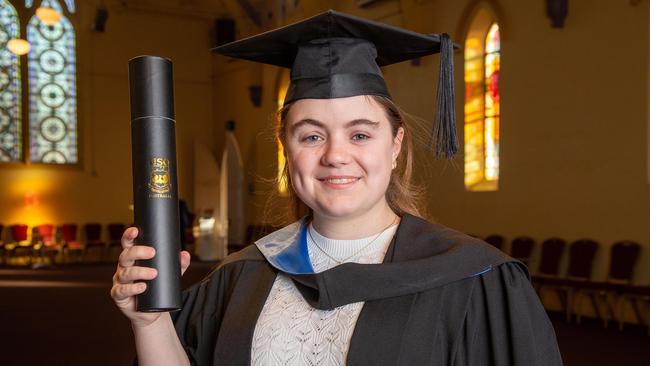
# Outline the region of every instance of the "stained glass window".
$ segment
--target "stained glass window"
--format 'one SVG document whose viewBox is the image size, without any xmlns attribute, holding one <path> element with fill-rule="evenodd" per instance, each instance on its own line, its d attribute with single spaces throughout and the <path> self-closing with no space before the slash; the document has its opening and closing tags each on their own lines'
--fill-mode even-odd
<svg viewBox="0 0 650 366">
<path fill-rule="evenodd" d="M 76 107 L 76 75 L 75 38 L 74 30 L 70 22 L 63 14 L 62 8 L 57 0 L 43 0 L 39 6 L 53 8 L 62 14 L 60 21 L 53 25 L 45 25 L 36 16 L 32 17 L 27 26 L 27 39 L 32 47 L 28 59 L 29 85 L 30 156 L 32 163 L 74 164 L 78 162 Z"/>
<path fill-rule="evenodd" d="M 496 190 L 498 186 L 499 168 L 499 133 L 500 111 L 499 75 L 500 67 L 500 37 L 498 23 L 492 23 L 484 37 L 469 36 L 465 43 L 465 185 L 467 189 L 474 191 Z"/>
<path fill-rule="evenodd" d="M 75 7 L 74 0 L 64 0 L 65 3 L 67 8 L 70 13 L 74 13 L 75 11 Z M 32 7 L 34 1 L 32 0 L 25 0 L 25 7 L 30 8 Z"/>
<path fill-rule="evenodd" d="M 9 40 L 20 37 L 20 30 L 18 17 L 15 9 L 7 0 L 0 0 L 0 162 L 22 161 L 22 135 L 20 57 L 9 51 L 7 47 Z"/>
<path fill-rule="evenodd" d="M 278 168 L 277 172 L 278 190 L 281 195 L 288 194 L 288 183 L 286 179 L 282 175 L 286 162 L 284 151 L 282 143 L 278 139 L 277 146 Z M 280 84 L 278 90 L 278 109 L 282 107 L 285 99 L 289 84 L 289 79 L 288 74 L 284 69 L 280 76 Z"/>
</svg>

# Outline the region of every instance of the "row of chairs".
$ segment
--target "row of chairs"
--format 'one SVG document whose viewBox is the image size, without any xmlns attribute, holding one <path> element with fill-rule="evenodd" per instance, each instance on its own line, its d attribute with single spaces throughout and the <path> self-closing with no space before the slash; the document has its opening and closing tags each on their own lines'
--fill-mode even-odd
<svg viewBox="0 0 650 366">
<path fill-rule="evenodd" d="M 597 241 L 590 239 L 577 240 L 569 244 L 561 238 L 549 238 L 541 243 L 541 253 L 538 270 L 533 277 L 533 283 L 541 299 L 542 291 L 553 291 L 558 295 L 566 319 L 570 322 L 575 314 L 576 321 L 580 324 L 582 304 L 586 297 L 590 300 L 590 304 L 597 317 L 603 321 L 603 326 L 607 327 L 609 319 L 616 320 L 622 331 L 627 315 L 628 304 L 632 307 L 634 315 L 638 323 L 644 325 L 650 334 L 650 317 L 646 315 L 650 300 L 650 286 L 639 286 L 633 284 L 634 271 L 643 247 L 637 242 L 625 240 L 616 242 L 611 246 L 609 269 L 606 280 L 600 281 L 592 280 L 592 274 L 594 259 L 601 245 Z M 512 240 L 509 254 L 529 265 L 535 242 L 531 237 L 517 237 Z M 506 243 L 505 237 L 498 235 L 490 235 L 484 240 L 502 251 Z M 568 266 L 566 274 L 560 274 L 560 263 L 567 254 Z"/>
<path fill-rule="evenodd" d="M 65 224 L 57 226 L 50 224 L 43 224 L 32 227 L 30 236 L 28 225 L 22 224 L 11 225 L 4 230 L 4 226 L 0 224 L 0 257 L 5 264 L 30 264 L 50 262 L 55 263 L 82 261 L 87 261 L 90 257 L 91 252 L 96 252 L 94 258 L 98 261 L 106 260 L 111 258 L 112 248 L 121 247 L 120 240 L 126 225 L 119 223 L 107 224 L 108 240 L 102 240 L 102 225 L 98 223 L 89 223 L 82 226 L 81 238 L 78 237 L 78 224 Z"/>
</svg>

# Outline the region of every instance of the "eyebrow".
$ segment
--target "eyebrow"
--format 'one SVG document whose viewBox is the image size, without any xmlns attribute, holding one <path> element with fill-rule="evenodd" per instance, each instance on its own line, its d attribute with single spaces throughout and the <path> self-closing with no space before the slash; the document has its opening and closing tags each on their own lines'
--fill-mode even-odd
<svg viewBox="0 0 650 366">
<path fill-rule="evenodd" d="M 310 125 L 315 126 L 321 128 L 326 128 L 326 124 L 320 121 L 312 119 L 306 118 L 308 119 L 303 119 L 294 123 L 290 127 L 290 132 L 292 133 L 299 128 L 306 125 Z M 348 128 L 360 125 L 365 125 L 374 128 L 378 128 L 380 123 L 377 121 L 372 121 L 365 119 L 355 119 L 346 123 L 344 127 Z"/>
</svg>

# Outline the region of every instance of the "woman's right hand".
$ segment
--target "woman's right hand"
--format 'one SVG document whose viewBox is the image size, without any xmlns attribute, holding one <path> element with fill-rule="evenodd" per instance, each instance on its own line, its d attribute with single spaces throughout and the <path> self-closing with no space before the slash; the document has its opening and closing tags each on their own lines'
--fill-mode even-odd
<svg viewBox="0 0 650 366">
<path fill-rule="evenodd" d="M 113 277 L 113 285 L 110 292 L 112 298 L 121 312 L 129 318 L 134 326 L 143 327 L 150 325 L 160 318 L 162 313 L 158 312 L 153 313 L 139 312 L 136 309 L 136 300 L 135 296 L 142 293 L 146 290 L 146 283 L 134 281 L 150 280 L 154 279 L 157 275 L 156 269 L 147 267 L 135 266 L 135 261 L 151 259 L 155 256 L 155 250 L 153 247 L 141 245 L 134 245 L 134 239 L 137 237 L 138 231 L 134 226 L 126 229 L 121 239 L 121 243 L 123 248 L 119 258 L 116 271 Z M 185 272 L 189 266 L 190 262 L 190 253 L 183 250 L 180 254 L 181 275 Z"/>
</svg>

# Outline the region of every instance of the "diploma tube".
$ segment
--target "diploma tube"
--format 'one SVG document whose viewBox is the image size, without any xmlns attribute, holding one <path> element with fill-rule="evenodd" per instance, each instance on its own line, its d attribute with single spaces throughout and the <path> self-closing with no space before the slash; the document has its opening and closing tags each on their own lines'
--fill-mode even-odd
<svg viewBox="0 0 650 366">
<path fill-rule="evenodd" d="M 181 295 L 179 205 L 177 189 L 177 178 L 172 63 L 169 59 L 151 56 L 138 56 L 129 61 L 130 102 L 131 114 L 133 190 L 135 226 L 139 229 L 135 243 L 154 247 L 157 254 L 150 260 L 138 261 L 137 265 L 156 269 L 159 273 L 155 279 L 147 281 L 147 290 L 137 297 L 137 310 L 143 312 L 158 312 L 179 310 L 181 306 Z"/>
</svg>

